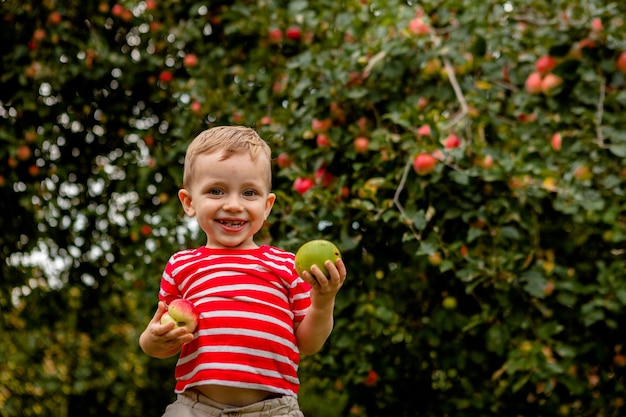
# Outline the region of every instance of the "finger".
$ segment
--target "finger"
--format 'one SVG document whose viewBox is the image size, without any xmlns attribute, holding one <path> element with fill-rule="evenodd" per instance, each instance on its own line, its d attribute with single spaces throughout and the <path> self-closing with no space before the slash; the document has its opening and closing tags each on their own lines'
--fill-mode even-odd
<svg viewBox="0 0 626 417">
<path fill-rule="evenodd" d="M 328 284 L 328 278 L 317 265 L 313 265 L 311 268 L 312 275 L 318 285 L 322 287 Z"/>
<path fill-rule="evenodd" d="M 338 258 L 336 262 L 336 266 L 339 273 L 341 283 L 345 280 L 345 279 L 347 275 L 347 270 L 345 264 L 341 258 Z"/>
<path fill-rule="evenodd" d="M 311 285 L 314 286 L 320 285 L 319 284 L 317 280 L 312 274 L 307 271 L 303 271 L 301 278 Z"/>
<path fill-rule="evenodd" d="M 159 301 L 156 312 L 155 313 L 152 319 L 153 324 L 154 323 L 160 323 L 161 318 L 166 311 L 166 306 L 164 302 L 163 301 Z"/>
</svg>

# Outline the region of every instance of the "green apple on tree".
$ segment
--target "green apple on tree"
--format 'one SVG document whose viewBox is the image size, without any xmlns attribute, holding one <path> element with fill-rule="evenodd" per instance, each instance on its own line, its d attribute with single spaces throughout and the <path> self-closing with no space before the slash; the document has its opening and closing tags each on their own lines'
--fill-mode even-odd
<svg viewBox="0 0 626 417">
<path fill-rule="evenodd" d="M 184 327 L 191 333 L 196 329 L 199 319 L 199 314 L 193 303 L 183 298 L 172 301 L 168 306 L 168 311 L 164 313 L 160 320 L 161 324 L 165 324 L 172 322 L 175 324 L 175 328 Z"/>
<path fill-rule="evenodd" d="M 322 271 L 327 278 L 330 276 L 327 269 L 324 265 L 327 260 L 329 260 L 334 263 L 342 256 L 338 248 L 331 241 L 320 239 L 316 239 L 305 243 L 297 250 L 295 257 L 295 265 L 297 273 L 301 276 L 304 271 L 307 271 L 312 274 L 311 268 L 314 264 Z"/>
</svg>

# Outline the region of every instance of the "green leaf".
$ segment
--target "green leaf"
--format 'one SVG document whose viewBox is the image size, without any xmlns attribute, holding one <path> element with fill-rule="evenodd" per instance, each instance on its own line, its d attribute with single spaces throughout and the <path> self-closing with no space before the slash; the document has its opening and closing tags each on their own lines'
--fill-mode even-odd
<svg viewBox="0 0 626 417">
<path fill-rule="evenodd" d="M 538 271 L 533 270 L 523 273 L 520 278 L 524 283 L 525 281 L 524 290 L 532 296 L 538 298 L 545 298 L 544 290 L 546 286 L 547 281 L 544 275 Z"/>
</svg>

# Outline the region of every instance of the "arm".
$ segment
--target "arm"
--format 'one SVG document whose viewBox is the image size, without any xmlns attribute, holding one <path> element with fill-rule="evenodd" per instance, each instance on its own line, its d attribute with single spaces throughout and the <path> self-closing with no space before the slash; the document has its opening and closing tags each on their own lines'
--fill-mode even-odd
<svg viewBox="0 0 626 417">
<path fill-rule="evenodd" d="M 171 322 L 163 325 L 160 322 L 162 315 L 166 312 L 165 303 L 160 301 L 157 310 L 145 329 L 140 336 L 139 340 L 139 344 L 143 351 L 150 356 L 157 358 L 167 358 L 176 355 L 180 350 L 183 344 L 192 341 L 194 337 L 192 333 L 190 333 L 183 327 L 175 328 L 175 324 Z"/>
<path fill-rule="evenodd" d="M 334 321 L 333 317 L 334 305 L 336 295 L 346 278 L 346 269 L 342 260 L 338 259 L 335 265 L 330 261 L 326 261 L 325 265 L 329 272 L 330 276 L 328 280 L 317 266 L 312 267 L 313 274 L 304 271 L 301 277 L 311 285 L 311 304 L 303 320 L 296 326 L 296 340 L 301 353 L 307 355 L 314 354 L 320 350 L 329 336 L 333 328 Z"/>
</svg>

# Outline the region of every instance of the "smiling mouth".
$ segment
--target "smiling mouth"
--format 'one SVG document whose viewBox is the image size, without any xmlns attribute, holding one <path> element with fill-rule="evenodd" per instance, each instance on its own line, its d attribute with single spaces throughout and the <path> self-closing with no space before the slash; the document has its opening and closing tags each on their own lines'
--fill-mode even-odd
<svg viewBox="0 0 626 417">
<path fill-rule="evenodd" d="M 219 223 L 223 225 L 231 228 L 235 228 L 242 227 L 245 223 L 245 221 L 240 221 L 242 220 L 237 221 L 231 220 L 218 220 Z"/>
</svg>

